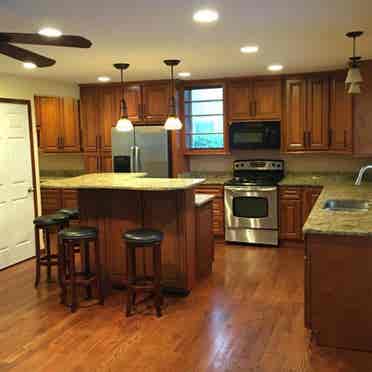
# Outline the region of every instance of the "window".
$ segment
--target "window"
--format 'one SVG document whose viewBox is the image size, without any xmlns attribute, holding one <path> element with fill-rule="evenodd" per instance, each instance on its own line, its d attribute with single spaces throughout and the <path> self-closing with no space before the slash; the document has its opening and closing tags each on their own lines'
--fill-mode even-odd
<svg viewBox="0 0 372 372">
<path fill-rule="evenodd" d="M 224 114 L 223 87 L 208 87 L 206 88 L 189 88 L 184 90 L 184 104 L 185 122 L 186 144 L 187 149 L 191 150 L 198 149 L 224 149 Z"/>
</svg>

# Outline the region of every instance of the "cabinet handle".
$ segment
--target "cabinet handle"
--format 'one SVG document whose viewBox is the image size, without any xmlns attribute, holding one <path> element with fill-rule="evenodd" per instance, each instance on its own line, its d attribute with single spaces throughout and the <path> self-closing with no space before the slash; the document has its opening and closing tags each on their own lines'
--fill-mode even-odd
<svg viewBox="0 0 372 372">
<path fill-rule="evenodd" d="M 344 147 L 346 148 L 348 144 L 347 137 L 347 130 L 344 130 Z"/>
<path fill-rule="evenodd" d="M 97 138 L 99 138 L 99 149 L 102 149 L 102 135 L 101 135 Z"/>
<path fill-rule="evenodd" d="M 254 101 L 254 106 L 253 104 L 254 110 L 254 116 L 257 116 L 257 101 Z"/>
<path fill-rule="evenodd" d="M 254 116 L 253 113 L 253 102 L 250 102 L 249 106 L 250 116 Z"/>
<path fill-rule="evenodd" d="M 328 142 L 330 146 L 332 143 L 332 129 L 329 129 L 328 134 Z"/>
<path fill-rule="evenodd" d="M 312 141 L 312 136 L 310 130 L 308 133 L 308 145 L 310 148 Z"/>
<path fill-rule="evenodd" d="M 101 157 L 97 156 L 96 163 L 96 169 L 98 173 L 100 170 L 100 158 Z"/>
<path fill-rule="evenodd" d="M 58 135 L 57 140 L 57 149 L 61 148 L 60 147 L 60 138 Z"/>
<path fill-rule="evenodd" d="M 99 149 L 98 140 L 98 135 L 96 135 L 96 147 L 95 145 L 96 149 Z"/>
<path fill-rule="evenodd" d="M 138 116 L 139 118 L 143 116 L 142 115 L 141 110 L 142 106 L 139 102 L 138 107 Z"/>
<path fill-rule="evenodd" d="M 303 133 L 303 141 L 304 147 L 307 147 L 307 140 L 306 142 L 307 138 L 305 130 Z"/>
</svg>

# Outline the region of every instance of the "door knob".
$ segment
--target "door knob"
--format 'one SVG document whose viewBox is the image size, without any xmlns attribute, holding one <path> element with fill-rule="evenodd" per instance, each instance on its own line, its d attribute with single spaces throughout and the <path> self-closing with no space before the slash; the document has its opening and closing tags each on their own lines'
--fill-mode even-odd
<svg viewBox="0 0 372 372">
<path fill-rule="evenodd" d="M 31 187 L 30 188 L 29 187 L 27 191 L 28 193 L 32 193 L 36 190 L 32 187 Z"/>
</svg>

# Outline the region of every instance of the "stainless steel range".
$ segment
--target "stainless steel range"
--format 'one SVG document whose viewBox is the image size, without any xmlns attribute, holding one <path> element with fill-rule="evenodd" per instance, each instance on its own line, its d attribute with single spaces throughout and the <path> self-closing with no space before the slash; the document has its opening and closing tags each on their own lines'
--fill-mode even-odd
<svg viewBox="0 0 372 372">
<path fill-rule="evenodd" d="M 225 241 L 237 242 L 257 244 L 278 245 L 278 189 L 277 185 L 284 175 L 284 162 L 281 160 L 239 160 L 234 162 L 233 168 L 234 178 L 226 183 L 224 187 L 225 219 Z"/>
</svg>

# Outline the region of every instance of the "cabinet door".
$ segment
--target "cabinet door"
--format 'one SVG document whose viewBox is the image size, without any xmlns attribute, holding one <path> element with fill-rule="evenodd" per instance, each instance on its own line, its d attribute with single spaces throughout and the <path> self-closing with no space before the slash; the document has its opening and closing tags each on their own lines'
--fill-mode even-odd
<svg viewBox="0 0 372 372">
<path fill-rule="evenodd" d="M 253 107 L 254 113 L 255 118 L 260 119 L 275 119 L 280 120 L 281 116 L 281 80 L 258 80 L 254 82 L 253 88 L 254 103 Z"/>
<path fill-rule="evenodd" d="M 79 115 L 79 111 L 78 102 L 75 98 L 65 97 L 61 99 L 62 125 L 62 131 L 61 131 L 63 151 L 66 152 L 80 152 L 80 138 Z"/>
<path fill-rule="evenodd" d="M 280 219 L 279 223 L 280 229 L 280 239 L 287 240 L 302 240 L 302 192 L 301 188 L 293 187 L 281 187 L 279 194 L 279 201 Z"/>
<path fill-rule="evenodd" d="M 166 120 L 169 110 L 169 88 L 168 84 L 152 84 L 148 85 L 143 85 L 143 118 L 145 122 L 161 123 Z"/>
<path fill-rule="evenodd" d="M 112 133 L 112 128 L 116 123 L 120 117 L 120 108 L 121 92 L 120 87 L 104 87 L 100 89 L 99 96 L 99 129 L 98 134 L 99 138 L 98 143 L 99 151 L 110 151 L 112 146 L 111 139 Z"/>
<path fill-rule="evenodd" d="M 99 110 L 99 102 L 98 89 L 93 87 L 87 88 L 80 88 L 80 107 L 81 121 L 83 136 L 83 145 L 84 151 L 93 152 L 98 151 L 99 131 L 98 133 Z"/>
<path fill-rule="evenodd" d="M 341 76 L 339 77 L 333 77 L 330 82 L 330 115 L 329 138 L 329 149 L 333 151 L 351 153 L 353 148 L 352 143 L 352 129 L 353 125 L 352 110 L 352 95 L 348 94 L 345 85 L 345 76 Z"/>
<path fill-rule="evenodd" d="M 46 97 L 37 96 L 35 99 L 37 118 L 38 124 L 40 127 L 40 148 L 45 152 L 57 152 L 61 151 L 61 108 L 60 99 L 57 97 Z"/>
<path fill-rule="evenodd" d="M 113 171 L 113 167 L 112 154 L 111 152 L 103 152 L 105 153 L 101 153 L 100 160 L 100 171 L 103 172 L 111 172 Z"/>
<path fill-rule="evenodd" d="M 288 80 L 286 83 L 286 112 L 284 132 L 286 151 L 304 151 L 306 142 L 305 141 L 306 110 L 306 81 L 302 78 L 297 80 Z"/>
<path fill-rule="evenodd" d="M 84 161 L 85 171 L 88 173 L 98 173 L 100 170 L 100 156 L 98 153 L 94 153 L 86 152 L 88 153 L 84 153 Z"/>
<path fill-rule="evenodd" d="M 303 217 L 303 224 L 305 223 L 310 213 L 320 194 L 322 190 L 322 187 L 305 187 L 303 191 L 303 203 L 302 207 Z"/>
<path fill-rule="evenodd" d="M 328 150 L 328 138 L 329 116 L 329 82 L 328 78 L 320 78 L 318 79 L 309 79 L 307 83 L 307 137 L 306 145 L 309 150 Z"/>
<path fill-rule="evenodd" d="M 128 117 L 133 123 L 138 122 L 141 120 L 141 114 L 142 116 L 141 107 L 141 87 L 138 85 L 134 85 L 132 86 L 127 86 L 125 89 L 125 98 L 127 106 L 128 116 Z"/>
<path fill-rule="evenodd" d="M 253 117 L 253 98 L 252 85 L 250 81 L 241 81 L 237 82 L 230 82 L 228 89 L 228 95 L 227 99 L 228 103 L 229 119 L 231 121 L 236 121 L 249 119 Z"/>
</svg>

